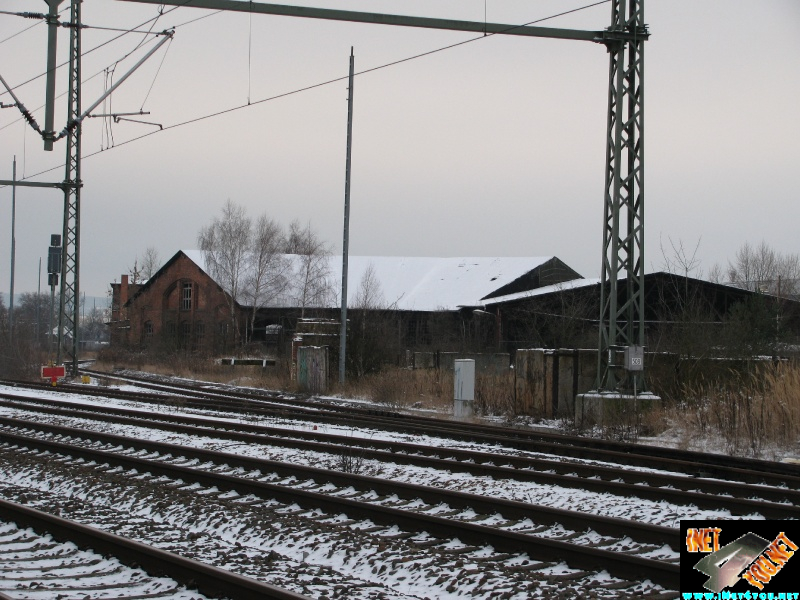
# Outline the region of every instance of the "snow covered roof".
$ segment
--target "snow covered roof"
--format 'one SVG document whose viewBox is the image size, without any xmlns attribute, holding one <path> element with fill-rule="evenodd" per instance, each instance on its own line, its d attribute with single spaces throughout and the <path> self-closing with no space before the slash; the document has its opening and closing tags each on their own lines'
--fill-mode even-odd
<svg viewBox="0 0 800 600">
<path fill-rule="evenodd" d="M 364 275 L 371 266 L 375 277 L 379 283 L 384 304 L 401 310 L 420 311 L 455 310 L 462 306 L 480 306 L 485 304 L 482 299 L 518 280 L 555 257 L 399 257 L 377 256 L 350 256 L 348 262 L 348 302 L 352 304 Z M 330 307 L 338 306 L 341 290 L 342 256 L 327 256 L 330 283 L 336 291 L 336 297 Z M 201 250 L 183 250 L 183 253 L 207 273 L 209 272 Z M 297 256 L 287 255 L 290 260 L 298 260 Z"/>
<path fill-rule="evenodd" d="M 396 305 L 398 309 L 423 311 L 454 310 L 461 306 L 478 306 L 482 304 L 481 299 L 518 279 L 554 257 L 464 257 L 444 258 L 422 257 L 375 257 L 351 256 L 349 260 L 348 295 L 352 298 L 366 270 L 372 265 L 387 304 Z M 334 269 L 334 277 L 341 281 L 341 259 Z"/>
<path fill-rule="evenodd" d="M 511 301 L 546 295 L 551 293 L 589 287 L 591 286 L 600 285 L 601 281 L 599 278 L 587 279 L 583 278 L 559 283 L 517 293 L 494 297 L 483 302 L 487 306 L 496 304 L 500 304 Z"/>
</svg>

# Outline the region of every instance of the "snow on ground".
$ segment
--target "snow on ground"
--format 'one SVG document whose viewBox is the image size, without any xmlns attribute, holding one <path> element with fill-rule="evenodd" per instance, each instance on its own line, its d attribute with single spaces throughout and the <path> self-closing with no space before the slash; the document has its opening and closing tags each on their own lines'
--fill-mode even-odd
<svg viewBox="0 0 800 600">
<path fill-rule="evenodd" d="M 508 480 L 410 465 L 403 465 L 372 460 L 363 460 L 364 474 L 400 481 L 483 495 L 605 516 L 628 519 L 675 528 L 679 527 L 681 519 L 709 519 L 764 518 L 759 515 L 736 516 L 725 510 L 711 510 L 639 498 L 627 498 L 614 495 L 534 482 Z M 122 425 L 84 419 L 59 419 L 60 424 L 140 439 L 145 439 L 307 466 L 336 469 L 340 457 L 327 453 L 258 444 L 252 444 L 220 439 L 211 433 L 206 436 L 174 433 L 129 425 Z M 416 435 L 379 431 L 371 428 L 334 426 L 319 424 L 318 431 L 358 437 L 408 442 L 434 447 L 457 445 L 475 450 L 484 449 L 488 452 L 499 452 L 497 445 L 464 444 L 436 436 Z M 89 397 L 78 399 L 70 395 L 69 401 L 139 409 L 151 412 L 175 412 L 175 408 L 157 406 L 122 400 Z M 255 422 L 262 425 L 279 426 L 288 430 L 309 430 L 313 423 L 283 419 L 261 418 Z M 0 414 L 21 418 L 32 418 L 32 412 L 0 407 Z M 241 416 L 214 413 L 212 421 L 241 422 Z M 52 423 L 53 416 L 41 414 L 35 419 Z M 561 460 L 558 456 L 535 453 L 539 457 Z M 59 399 L 64 395 L 48 391 L 48 397 Z M 533 455 L 514 450 L 515 455 Z M 180 410 L 195 415 L 199 411 Z"/>
<path fill-rule="evenodd" d="M 88 550 L 81 550 L 72 542 L 61 543 L 56 541 L 49 535 L 39 535 L 31 529 L 20 529 L 14 524 L 0 521 L 0 543 L 3 549 L 3 574 L 0 580 L 0 591 L 13 598 L 29 600 L 52 600 L 58 598 L 80 597 L 86 599 L 114 598 L 117 594 L 108 588 L 124 586 L 128 595 L 142 597 L 157 597 L 166 600 L 207 600 L 205 596 L 196 591 L 190 591 L 168 578 L 151 576 L 139 568 L 127 567 L 115 558 L 107 558 Z"/>
<path fill-rule="evenodd" d="M 189 535 L 198 560 L 215 561 L 222 551 L 227 558 L 217 565 L 234 569 L 237 555 L 253 564 L 266 558 L 282 565 L 272 583 L 297 588 L 298 581 L 321 593 L 339 597 L 334 591 L 347 589 L 352 598 L 492 598 L 505 586 L 513 600 L 528 598 L 574 597 L 571 581 L 577 575 L 563 564 L 552 564 L 536 573 L 561 578 L 524 593 L 504 582 L 517 569 L 523 582 L 530 582 L 529 569 L 542 566 L 520 554 L 499 560 L 490 548 L 466 548 L 458 560 L 448 562 L 412 553 L 393 536 L 403 532 L 386 530 L 370 535 L 371 522 L 352 522 L 343 515 L 320 515 L 321 523 L 340 523 L 339 537 L 327 537 L 307 524 L 308 511 L 277 505 L 230 493 L 216 496 L 216 502 L 228 502 L 228 508 L 200 511 L 192 501 L 163 503 L 156 492 L 134 499 L 142 490 L 115 486 L 99 489 L 90 476 L 56 476 L 33 468 L 18 470 L 12 461 L 0 486 L 0 493 L 38 495 L 43 506 L 51 496 L 55 506 L 79 513 L 82 505 L 106 511 L 107 527 L 119 527 L 122 535 L 138 526 L 152 528 L 152 522 Z M 756 518 L 731 516 L 727 511 L 712 511 L 634 498 L 626 498 L 551 485 L 495 479 L 456 472 L 364 460 L 365 474 L 408 482 L 675 527 L 682 518 L 705 519 Z M 297 464 L 335 469 L 339 457 L 332 454 L 229 441 L 215 436 L 178 434 L 127 425 L 117 425 L 89 419 L 62 418 L 26 410 L 0 407 L 1 415 L 63 424 L 97 431 Z M 210 422 L 246 423 L 280 427 L 288 431 L 309 431 L 315 423 L 281 418 L 256 418 L 171 406 L 61 393 L 58 389 L 40 392 L 0 386 L 0 391 L 18 395 L 153 412 L 201 415 Z M 355 438 L 400 441 L 436 447 L 453 447 L 564 460 L 556 456 L 505 449 L 497 445 L 470 444 L 436 436 L 395 433 L 366 428 L 317 423 L 316 431 Z M 612 586 L 596 596 L 604 598 L 646 596 L 658 590 L 645 581 L 615 595 L 613 579 L 602 573 L 586 577 Z M 209 493 L 186 486 L 181 493 L 205 496 Z M 414 543 L 425 547 L 427 535 L 413 537 Z M 450 551 L 458 553 L 460 541 L 452 540 Z M 301 525 L 291 522 L 295 513 L 305 519 Z M 668 547 L 658 551 L 666 557 L 674 554 Z M 242 515 L 232 511 L 231 506 L 242 506 Z M 123 388 L 139 392 L 134 385 Z M 252 504 L 256 517 L 248 513 Z M 600 461 L 579 461 L 605 465 Z"/>
</svg>

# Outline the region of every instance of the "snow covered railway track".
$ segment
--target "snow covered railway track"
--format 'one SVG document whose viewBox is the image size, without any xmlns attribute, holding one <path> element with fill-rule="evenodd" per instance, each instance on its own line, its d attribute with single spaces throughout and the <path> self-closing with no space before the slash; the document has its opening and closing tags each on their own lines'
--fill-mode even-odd
<svg viewBox="0 0 800 600">
<path fill-rule="evenodd" d="M 42 400 L 28 402 L 19 397 L 16 401 L 0 401 L 0 405 L 11 408 L 36 410 L 46 414 L 120 423 L 198 436 L 205 436 L 252 444 L 260 444 L 342 455 L 391 463 L 421 466 L 444 470 L 467 472 L 473 475 L 536 482 L 659 501 L 666 500 L 679 504 L 692 504 L 705 509 L 726 508 L 736 515 L 758 512 L 769 518 L 800 518 L 800 491 L 786 487 L 768 487 L 708 479 L 700 479 L 586 463 L 527 457 L 390 441 L 371 440 L 309 431 L 293 431 L 267 426 L 167 414 L 153 414 L 135 410 L 105 407 L 89 407 L 85 405 Z"/>
<path fill-rule="evenodd" d="M 205 600 L 199 592 L 187 590 L 186 584 L 202 593 L 221 598 L 264 600 L 308 600 L 306 597 L 219 569 L 63 518 L 19 504 L 0 499 L 0 599 L 51 600 L 55 598 L 113 598 L 118 600 L 151 598 L 162 600 Z"/>
<path fill-rule="evenodd" d="M 499 503 L 490 499 L 462 498 L 457 494 L 405 484 L 399 487 L 391 482 L 370 481 L 339 473 L 339 480 L 333 483 L 323 480 L 297 480 L 290 465 L 283 465 L 284 472 L 263 477 L 259 471 L 256 478 L 230 474 L 235 469 L 217 464 L 203 464 L 197 459 L 175 458 L 176 446 L 166 445 L 167 454 L 152 458 L 130 453 L 119 454 L 120 448 L 113 452 L 74 446 L 70 443 L 18 436 L 3 432 L 1 437 L 6 444 L 15 444 L 17 453 L 23 452 L 22 448 L 48 453 L 52 460 L 89 461 L 92 468 L 105 464 L 113 465 L 117 474 L 130 478 L 167 477 L 177 485 L 194 484 L 199 494 L 229 490 L 296 507 L 303 511 L 324 511 L 316 519 L 318 524 L 344 512 L 348 518 L 368 523 L 365 527 L 388 532 L 398 527 L 405 532 L 436 536 L 438 546 L 455 539 L 479 547 L 490 545 L 496 553 L 524 553 L 537 560 L 563 559 L 571 568 L 596 572 L 604 570 L 621 579 L 651 580 L 673 590 L 677 588 L 678 574 L 677 557 L 664 544 L 677 545 L 673 530 L 649 526 L 651 540 L 655 533 L 656 543 L 637 543 L 629 539 L 637 534 L 633 523 L 617 519 L 598 518 L 590 515 L 541 514 L 539 508 L 519 503 Z M 482 502 L 486 511 L 481 514 L 465 508 L 475 502 Z M 570 530 L 556 523 L 570 520 L 580 528 Z M 359 483 L 367 485 L 359 492 L 353 488 Z M 58 459 L 54 454 L 70 458 Z"/>
<path fill-rule="evenodd" d="M 664 470 L 691 476 L 724 479 L 745 483 L 800 488 L 800 469 L 796 466 L 767 461 L 587 438 L 475 423 L 465 423 L 353 406 L 345 403 L 324 402 L 313 399 L 305 400 L 295 395 L 206 383 L 190 383 L 185 381 L 157 382 L 153 376 L 85 371 L 98 376 L 121 379 L 128 382 L 174 393 L 192 394 L 195 398 L 186 402 L 216 410 L 243 410 L 250 414 L 273 415 L 332 424 L 352 424 L 355 418 L 360 425 L 401 432 L 438 435 L 469 442 L 496 443 L 526 451 L 540 452 L 578 459 L 599 460 L 622 465 Z"/>
</svg>

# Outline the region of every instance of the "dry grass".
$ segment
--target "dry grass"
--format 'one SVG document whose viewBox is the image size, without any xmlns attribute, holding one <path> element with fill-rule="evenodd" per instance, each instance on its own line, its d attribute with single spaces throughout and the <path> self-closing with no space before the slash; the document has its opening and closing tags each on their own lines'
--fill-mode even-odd
<svg viewBox="0 0 800 600">
<path fill-rule="evenodd" d="M 94 366 L 99 370 L 109 371 L 128 368 L 164 376 L 191 378 L 212 382 L 274 390 L 296 391 L 296 387 L 291 379 L 288 363 L 279 360 L 276 366 L 264 368 L 260 366 L 222 365 L 208 357 L 177 355 L 165 357 L 157 357 L 140 354 L 132 354 L 125 356 L 117 354 L 111 358 L 107 356 L 100 356 Z"/>
<path fill-rule="evenodd" d="M 663 421 L 675 423 L 680 446 L 686 447 L 718 449 L 730 454 L 766 458 L 773 458 L 797 450 L 800 437 L 800 363 L 780 363 L 759 366 L 749 373 L 732 373 L 723 381 L 693 385 L 684 389 L 683 400 L 664 410 Z"/>
<path fill-rule="evenodd" d="M 452 411 L 453 397 L 453 374 L 433 369 L 427 370 L 414 370 L 399 368 L 388 368 L 380 373 L 369 375 L 357 380 L 348 381 L 344 386 L 334 386 L 332 392 L 342 396 L 370 400 L 392 410 L 407 408 L 427 409 L 445 413 Z"/>
<path fill-rule="evenodd" d="M 377 374 L 367 376 L 353 382 L 349 382 L 343 387 L 336 387 L 334 391 L 344 397 L 367 399 L 393 410 L 405 408 L 414 408 L 433 411 L 447 415 L 452 413 L 454 394 L 454 374 L 450 371 L 435 369 L 419 369 L 389 368 Z M 509 375 L 481 375 L 476 375 L 474 408 L 478 414 L 512 416 L 514 408 L 514 386 L 513 377 Z"/>
</svg>

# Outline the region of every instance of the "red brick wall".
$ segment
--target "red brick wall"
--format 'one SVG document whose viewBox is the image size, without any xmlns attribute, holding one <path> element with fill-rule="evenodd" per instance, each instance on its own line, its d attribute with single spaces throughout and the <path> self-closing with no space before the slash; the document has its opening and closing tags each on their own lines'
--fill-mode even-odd
<svg viewBox="0 0 800 600">
<path fill-rule="evenodd" d="M 186 256 L 180 254 L 172 263 L 166 266 L 140 290 L 138 295 L 131 294 L 127 315 L 130 325 L 127 343 L 132 347 L 157 347 L 204 351 L 221 351 L 231 347 L 233 339 L 228 298 L 217 284 Z M 188 307 L 182 302 L 185 285 L 191 285 L 191 300 Z M 238 315 L 238 322 L 240 326 L 244 323 L 243 315 Z"/>
</svg>

